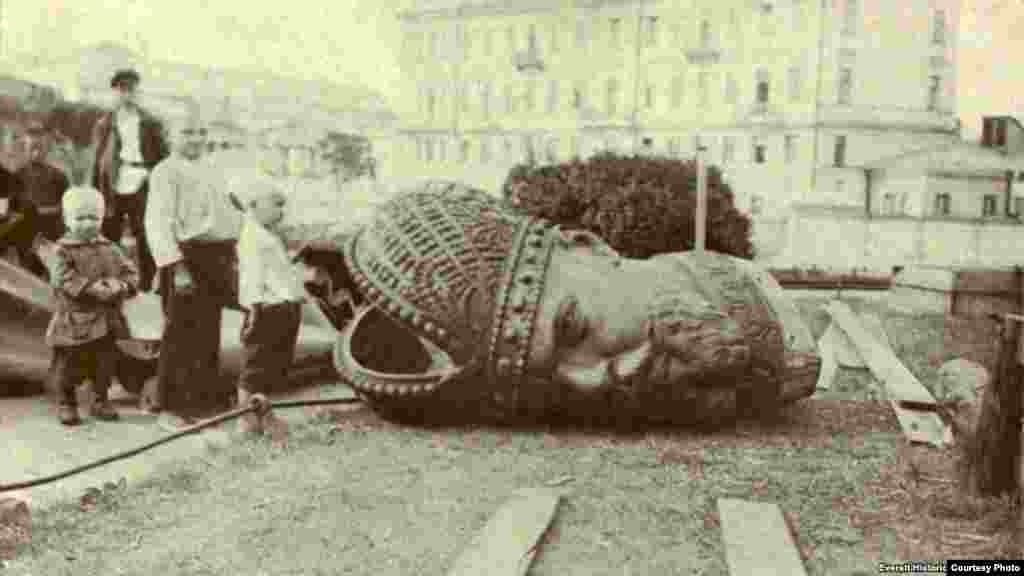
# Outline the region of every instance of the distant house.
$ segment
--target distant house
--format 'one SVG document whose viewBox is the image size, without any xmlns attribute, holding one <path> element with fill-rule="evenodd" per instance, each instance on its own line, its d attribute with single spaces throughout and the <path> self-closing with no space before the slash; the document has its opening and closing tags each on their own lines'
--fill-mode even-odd
<svg viewBox="0 0 1024 576">
<path fill-rule="evenodd" d="M 867 171 L 867 212 L 873 215 L 909 216 L 925 218 L 980 219 L 1020 219 L 1024 214 L 1024 129 L 1018 121 L 1009 117 L 985 117 L 981 143 L 957 142 L 944 146 L 888 158 L 869 164 Z"/>
</svg>

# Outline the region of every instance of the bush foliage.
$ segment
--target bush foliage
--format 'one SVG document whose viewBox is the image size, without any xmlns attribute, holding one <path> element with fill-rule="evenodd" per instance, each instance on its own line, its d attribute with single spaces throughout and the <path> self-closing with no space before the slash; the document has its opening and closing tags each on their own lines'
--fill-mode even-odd
<svg viewBox="0 0 1024 576">
<path fill-rule="evenodd" d="M 551 220 L 565 229 L 585 229 L 599 235 L 625 257 L 644 258 L 661 253 L 685 251 L 694 248 L 697 175 L 696 162 L 661 157 L 623 156 L 608 152 L 583 161 L 578 160 L 551 166 L 515 166 L 503 186 L 503 196 L 507 201 L 531 214 Z M 754 255 L 750 219 L 736 209 L 732 191 L 715 166 L 707 166 L 708 205 L 706 249 L 749 259 Z"/>
</svg>

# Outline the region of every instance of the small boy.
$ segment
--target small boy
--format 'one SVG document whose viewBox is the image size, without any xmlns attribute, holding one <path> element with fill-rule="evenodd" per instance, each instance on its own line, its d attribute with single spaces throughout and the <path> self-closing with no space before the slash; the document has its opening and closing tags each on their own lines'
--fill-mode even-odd
<svg viewBox="0 0 1024 576">
<path fill-rule="evenodd" d="M 238 386 L 238 401 L 240 406 L 248 405 L 253 394 L 266 394 L 275 382 L 284 380 L 293 361 L 301 316 L 301 306 L 307 294 L 296 266 L 291 261 L 279 232 L 284 216 L 285 196 L 269 177 L 259 174 L 242 176 L 232 180 L 231 192 L 246 211 L 237 246 L 239 287 L 239 304 L 247 312 L 240 337 L 243 345 L 243 364 Z M 269 413 L 261 419 L 257 414 L 250 413 L 241 418 L 240 429 L 243 435 L 259 435 L 283 436 L 287 434 L 286 424 Z"/>
<path fill-rule="evenodd" d="M 105 209 L 104 198 L 92 187 L 72 187 L 62 197 L 62 209 L 66 231 L 56 244 L 54 271 L 51 283 L 56 293 L 56 311 L 49 324 L 46 335 L 46 344 L 54 349 L 54 378 L 59 394 L 59 419 L 66 427 L 79 424 L 76 389 L 87 377 L 92 380 L 95 397 L 89 411 L 94 418 L 109 421 L 118 419 L 118 415 L 109 402 L 108 395 L 117 360 L 116 338 L 127 331 L 120 308 L 121 302 L 136 293 L 139 277 L 137 268 L 119 246 L 99 234 Z"/>
</svg>

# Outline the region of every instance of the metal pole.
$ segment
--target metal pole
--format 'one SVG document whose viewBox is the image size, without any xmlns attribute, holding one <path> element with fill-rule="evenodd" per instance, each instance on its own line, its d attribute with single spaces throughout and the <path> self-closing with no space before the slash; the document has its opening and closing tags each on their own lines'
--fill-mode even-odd
<svg viewBox="0 0 1024 576">
<path fill-rule="evenodd" d="M 706 240 L 707 200 L 707 187 L 706 168 L 704 158 L 706 146 L 697 146 L 697 192 L 695 232 L 695 244 L 697 252 L 704 252 L 705 248 Z"/>
</svg>

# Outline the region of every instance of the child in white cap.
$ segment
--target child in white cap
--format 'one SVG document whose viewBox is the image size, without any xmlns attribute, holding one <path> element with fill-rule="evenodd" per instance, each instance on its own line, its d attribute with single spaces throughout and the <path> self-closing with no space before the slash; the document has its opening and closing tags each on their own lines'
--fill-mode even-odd
<svg viewBox="0 0 1024 576">
<path fill-rule="evenodd" d="M 72 187 L 62 197 L 62 209 L 66 232 L 56 243 L 55 260 L 51 283 L 56 292 L 57 306 L 46 333 L 46 343 L 54 349 L 54 376 L 59 395 L 59 418 L 61 423 L 68 426 L 80 423 L 75 390 L 87 378 L 92 380 L 95 395 L 90 410 L 92 417 L 103 420 L 116 420 L 118 415 L 109 402 L 108 394 L 117 361 L 116 337 L 128 333 L 119 307 L 123 300 L 135 294 L 138 288 L 139 274 L 136 265 L 119 246 L 102 236 L 99 232 L 105 210 L 104 198 L 96 189 L 89 187 Z"/>
<path fill-rule="evenodd" d="M 239 287 L 239 303 L 246 313 L 241 335 L 243 346 L 243 364 L 238 386 L 239 405 L 247 405 L 253 394 L 267 394 L 275 383 L 285 380 L 294 357 L 301 316 L 301 307 L 306 295 L 302 279 L 297 268 L 289 256 L 280 233 L 286 199 L 282 191 L 269 176 L 254 172 L 238 175 L 230 180 L 230 193 L 244 209 L 245 215 L 237 246 Z M 270 413 L 263 417 L 250 413 L 243 417 L 240 428 L 243 435 L 284 435 L 287 431 L 285 424 Z"/>
</svg>

